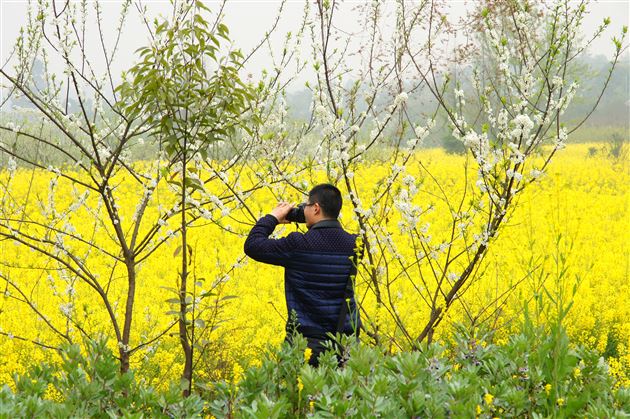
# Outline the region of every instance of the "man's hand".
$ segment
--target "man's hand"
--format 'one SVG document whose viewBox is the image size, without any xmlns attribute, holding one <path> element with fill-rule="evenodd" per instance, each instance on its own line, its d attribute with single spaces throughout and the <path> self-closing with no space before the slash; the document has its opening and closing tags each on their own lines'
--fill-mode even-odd
<svg viewBox="0 0 630 419">
<path fill-rule="evenodd" d="M 285 219 L 290 210 L 294 207 L 292 204 L 285 202 L 281 202 L 272 210 L 271 214 L 277 219 L 280 224 L 287 224 L 291 222 Z"/>
</svg>

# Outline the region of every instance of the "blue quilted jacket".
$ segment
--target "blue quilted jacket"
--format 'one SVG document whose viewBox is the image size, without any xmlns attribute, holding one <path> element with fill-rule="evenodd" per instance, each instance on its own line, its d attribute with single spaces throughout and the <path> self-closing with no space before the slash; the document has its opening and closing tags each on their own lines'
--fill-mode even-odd
<svg viewBox="0 0 630 419">
<path fill-rule="evenodd" d="M 336 331 L 341 305 L 344 300 L 344 293 L 351 270 L 353 257 L 355 250 L 356 235 L 347 233 L 337 220 L 324 220 L 313 225 L 306 233 L 294 232 L 283 238 L 277 239 L 269 238 L 278 223 L 277 219 L 270 214 L 260 218 L 249 234 L 244 245 L 244 252 L 254 260 L 284 267 L 285 292 L 288 314 L 295 310 L 297 317 L 297 330 L 306 337 L 324 338 L 326 333 Z M 349 334 L 353 333 L 354 325 L 360 327 L 360 321 L 356 307 L 354 295 L 352 294 L 342 333 Z M 287 321 L 287 332 L 290 325 Z"/>
</svg>

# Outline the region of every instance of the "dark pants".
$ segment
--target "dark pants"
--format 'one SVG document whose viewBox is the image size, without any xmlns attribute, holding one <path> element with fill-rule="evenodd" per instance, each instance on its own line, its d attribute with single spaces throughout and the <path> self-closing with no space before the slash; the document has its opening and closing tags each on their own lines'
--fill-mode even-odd
<svg viewBox="0 0 630 419">
<path fill-rule="evenodd" d="M 325 336 L 314 337 L 304 336 L 307 340 L 307 347 L 311 349 L 312 352 L 308 364 L 314 367 L 319 367 L 319 355 L 328 349 L 323 345 L 327 342 L 333 342 L 333 347 L 335 347 L 336 343 L 327 337 Z M 343 358 L 338 354 L 335 356 L 337 357 L 338 367 L 343 366 Z M 291 343 L 291 337 L 287 334 L 285 338 L 285 342 Z"/>
<path fill-rule="evenodd" d="M 319 367 L 319 355 L 327 350 L 324 346 L 324 342 L 333 342 L 328 339 L 323 340 L 316 338 L 312 338 L 306 337 L 307 341 L 307 347 L 311 349 L 312 353 L 310 358 L 308 362 L 311 366 L 315 367 Z M 341 366 L 341 358 L 337 353 L 338 366 Z"/>
</svg>

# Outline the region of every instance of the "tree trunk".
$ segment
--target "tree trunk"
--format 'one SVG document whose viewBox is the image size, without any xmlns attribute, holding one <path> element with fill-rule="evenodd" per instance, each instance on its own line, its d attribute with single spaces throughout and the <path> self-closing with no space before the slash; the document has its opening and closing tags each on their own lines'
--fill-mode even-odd
<svg viewBox="0 0 630 419">
<path fill-rule="evenodd" d="M 135 296 L 136 275 L 135 268 L 135 261 L 132 256 L 127 255 L 126 265 L 128 274 L 128 290 L 125 310 L 125 314 L 122 338 L 121 342 L 119 344 L 119 348 L 121 364 L 121 373 L 126 373 L 129 369 L 129 361 L 130 357 L 129 350 L 130 333 L 132 324 L 133 308 Z"/>
<path fill-rule="evenodd" d="M 188 251 L 186 221 L 186 197 L 187 193 L 186 186 L 186 142 L 184 139 L 184 150 L 182 158 L 182 181 L 181 214 L 182 246 L 181 250 L 182 256 L 182 265 L 180 289 L 180 313 L 179 326 L 180 340 L 185 357 L 185 361 L 182 378 L 187 384 L 183 391 L 184 398 L 190 395 L 192 386 L 193 352 L 192 346 L 187 334 L 186 322 L 187 320 L 187 302 L 186 304 L 187 290 L 188 262 Z"/>
</svg>

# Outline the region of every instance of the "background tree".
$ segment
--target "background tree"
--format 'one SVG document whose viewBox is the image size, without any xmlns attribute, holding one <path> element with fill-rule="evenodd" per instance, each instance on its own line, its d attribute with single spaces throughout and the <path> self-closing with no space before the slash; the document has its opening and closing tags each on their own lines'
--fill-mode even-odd
<svg viewBox="0 0 630 419">
<path fill-rule="evenodd" d="M 236 135 L 238 126 L 250 132 L 248 125 L 253 122 L 244 115 L 252 98 L 252 89 L 240 80 L 238 73 L 243 57 L 239 50 L 221 51 L 221 41 L 229 42 L 227 26 L 218 21 L 212 25 L 204 19 L 202 12 L 210 12 L 201 2 L 177 4 L 170 20 L 157 21 L 152 44 L 137 51 L 142 60 L 130 69 L 127 76 L 130 80 L 120 86 L 121 99 L 119 103 L 128 118 L 142 121 L 149 126 L 148 135 L 163 149 L 168 160 L 167 169 L 168 182 L 179 197 L 178 215 L 181 243 L 176 252 L 181 258 L 178 301 L 179 321 L 179 336 L 185 358 L 182 378 L 186 384 L 185 395 L 190 394 L 193 374 L 193 357 L 198 338 L 195 334 L 196 326 L 203 328 L 205 324 L 194 303 L 195 296 L 191 289 L 189 276 L 193 248 L 188 241 L 188 226 L 201 217 L 203 200 L 208 198 L 202 173 L 213 143 L 227 142 Z"/>
<path fill-rule="evenodd" d="M 52 3 L 29 4 L 27 26 L 23 29 L 12 52 L 15 62 L 12 72 L 4 66 L 0 71 L 13 97 L 29 103 L 31 110 L 19 128 L 5 116 L 1 129 L 4 133 L 1 150 L 8 155 L 13 169 L 19 166 L 32 171 L 32 178 L 47 176 L 51 180 L 47 198 L 32 195 L 28 186 L 12 184 L 14 170 L 2 185 L 2 215 L 0 219 L 0 236 L 41 254 L 49 260 L 32 262 L 30 267 L 50 275 L 52 282 L 65 281 L 68 300 L 57 307 L 73 327 L 63 331 L 37 303 L 28 297 L 42 284 L 34 280 L 29 289 L 22 289 L 9 270 L 2 276 L 13 296 L 28 305 L 63 340 L 72 342 L 77 332 L 91 338 L 95 330 L 87 325 L 88 319 L 78 315 L 73 302 L 76 295 L 94 292 L 110 320 L 109 327 L 99 327 L 101 332 L 114 336 L 118 344 L 121 371 L 128 371 L 130 356 L 136 348 L 132 347 L 132 328 L 138 263 L 159 244 L 143 245 L 143 231 L 139 228 L 161 175 L 156 162 L 144 171 L 131 166 L 130 153 L 145 132 L 141 123 L 132 128 L 132 122 L 117 110 L 111 63 L 116 57 L 120 36 L 126 21 L 130 2 L 123 2 L 116 30 L 117 38 L 110 49 L 102 42 L 98 51 L 89 52 L 85 43 L 86 35 L 92 28 L 102 33 L 101 5 L 95 4 L 95 28 L 88 23 L 91 18 L 88 3 Z M 123 176 L 133 179 L 134 187 L 141 192 L 133 219 L 123 219 L 117 186 Z M 34 63 L 43 63 L 45 84 L 33 79 Z M 109 259 L 104 266 L 94 266 L 89 261 L 94 253 L 104 254 Z M 72 199 L 61 208 L 58 202 L 60 190 L 68 191 L 69 187 L 73 192 Z M 122 288 L 110 288 L 112 279 L 123 274 L 127 282 Z M 105 56 L 106 65 L 99 69 L 93 63 L 94 55 Z M 50 70 L 53 63 L 65 69 L 61 77 Z M 83 216 L 94 221 L 88 225 L 78 224 Z M 12 263 L 9 267 L 18 268 L 20 264 Z"/>
<path fill-rule="evenodd" d="M 10 329 L 1 333 L 49 348 L 57 348 L 60 341 L 76 342 L 77 333 L 91 340 L 101 333 L 116 339 L 122 372 L 129 370 L 130 355 L 155 345 L 180 323 L 178 313 L 175 321 L 157 319 L 133 329 L 137 286 L 155 278 L 138 277 L 138 268 L 159 258 L 161 249 L 197 220 L 222 226 L 221 218 L 243 202 L 245 192 L 234 187 L 239 178 L 229 175 L 254 139 L 250 136 L 242 146 L 235 140 L 236 114 L 250 94 L 243 84 L 235 86 L 237 68 L 243 64 L 237 50 L 223 56 L 219 55 L 219 39 L 227 39 L 227 28 L 217 22 L 211 28 L 199 12 L 203 5 L 177 7 L 173 22 L 164 21 L 154 29 L 148 24 L 149 37 L 161 43 L 160 52 L 189 56 L 169 75 L 180 79 L 158 79 L 167 75 L 164 69 L 154 69 L 147 78 L 171 84 L 144 86 L 147 103 L 158 107 L 162 92 L 171 94 L 165 112 L 147 113 L 138 108 L 136 93 L 128 90 L 131 83 L 125 77 L 119 86 L 113 70 L 132 2 L 122 2 L 114 39 L 105 39 L 101 3 L 30 4 L 27 23 L 15 45 L 11 71 L 6 64 L 0 71 L 8 93 L 2 108 L 0 151 L 10 169 L 1 176 L 0 238 L 6 243 L 17 243 L 16 253 L 29 249 L 38 254 L 25 261 L 3 259 L 2 278 L 5 282 L 5 296 L 24 304 L 59 338 L 44 342 L 36 336 L 16 336 Z M 221 281 L 213 281 L 204 288 L 196 287 L 196 296 L 208 296 L 202 307 L 198 305 L 187 330 L 200 325 L 198 337 L 206 339 L 216 327 L 218 312 L 226 300 L 216 293 Z M 181 252 L 184 279 L 189 274 L 190 252 Z M 35 185 L 45 179 L 50 182 L 47 196 L 40 196 Z M 220 183 L 219 195 L 203 194 L 204 185 Z M 103 310 L 108 313 L 109 325 L 96 322 L 93 315 Z M 29 184 L 17 183 L 16 173 L 31 171 Z M 184 280 L 183 302 L 187 313 L 193 310 Z M 99 49 L 88 49 L 84 40 L 93 37 L 100 40 Z M 12 112 L 7 109 L 16 103 L 29 105 Z M 200 163 L 211 175 L 203 178 L 198 170 Z M 140 15 L 148 22 L 148 12 L 139 4 Z M 238 265 L 238 259 L 224 270 L 226 275 Z M 103 304 L 78 305 L 86 299 Z M 65 70 L 62 78 L 54 69 L 58 66 Z M 141 73 L 142 61 L 136 68 L 136 75 Z M 158 51 L 148 47 L 144 55 Z M 272 83 L 261 85 L 273 91 Z M 65 322 L 55 320 L 60 312 Z M 167 40 L 188 44 L 167 44 Z M 173 196 L 168 187 L 181 194 Z M 106 65 L 97 65 L 104 56 Z M 154 326 L 167 323 L 163 329 Z M 178 289 L 177 304 L 181 309 Z M 197 53 L 206 53 L 204 60 Z"/>
<path fill-rule="evenodd" d="M 469 31 L 484 47 L 468 52 L 469 71 L 459 71 L 464 63 L 445 46 L 452 30 L 441 4 L 427 1 L 411 6 L 402 1 L 389 8 L 379 3 L 362 7 L 365 42 L 358 45 L 335 18 L 341 2 L 318 1 L 310 25 L 317 84 L 312 87 L 314 102 L 313 119 L 322 136 L 311 156 L 312 167 L 325 170 L 329 181 L 342 184 L 350 200 L 365 249 L 357 285 L 364 311 L 365 331 L 376 343 L 384 338 L 399 348 L 418 348 L 422 342 L 432 342 L 437 327 L 456 303 L 474 325 L 489 319 L 486 307 L 477 307 L 465 295 L 482 273 L 485 254 L 518 202 L 517 195 L 543 174 L 556 152 L 564 147 L 569 131 L 563 124 L 563 115 L 579 86 L 567 76 L 592 38 L 582 39 L 578 36 L 586 9 L 585 4 L 520 2 L 500 3 L 495 10 L 483 9 L 478 25 Z M 448 121 L 452 137 L 467 151 L 460 184 L 442 185 L 429 166 L 413 153 L 434 131 L 436 120 L 441 114 Z M 392 170 L 374 181 L 373 190 L 362 195 L 358 186 L 363 161 L 376 154 L 376 161 L 388 162 Z M 408 105 L 409 95 L 422 90 L 430 91 L 436 107 L 427 112 Z M 611 74 L 625 48 L 625 27 L 620 39 L 615 39 L 616 50 L 610 68 Z M 441 238 L 431 234 L 431 222 L 442 227 L 447 221 L 449 234 Z M 401 294 L 415 297 L 415 304 L 400 310 L 398 301 Z M 396 228 L 406 235 L 406 241 L 394 241 L 391 234 Z M 362 57 L 362 66 L 349 65 L 349 56 Z M 420 180 L 406 172 L 410 168 L 421 173 Z M 383 317 L 389 318 L 387 330 L 382 330 Z M 606 25 L 597 29 L 593 37 L 600 36 Z M 507 288 L 515 288 L 521 280 L 514 280 Z M 501 293 L 499 306 L 509 293 Z M 377 310 L 364 310 L 374 304 Z M 388 38 L 384 28 L 392 29 Z M 603 94 L 607 81 L 599 89 Z M 453 56 L 456 62 L 443 58 Z"/>
</svg>

